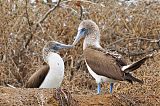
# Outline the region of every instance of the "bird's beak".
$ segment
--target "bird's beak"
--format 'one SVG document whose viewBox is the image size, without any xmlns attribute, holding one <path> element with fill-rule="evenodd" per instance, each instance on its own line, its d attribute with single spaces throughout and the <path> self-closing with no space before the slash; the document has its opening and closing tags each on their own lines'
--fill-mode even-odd
<svg viewBox="0 0 160 106">
<path fill-rule="evenodd" d="M 72 45 L 60 44 L 59 49 L 67 49 L 75 47 Z"/>
<path fill-rule="evenodd" d="M 79 30 L 74 41 L 72 45 L 74 45 L 75 46 L 81 38 L 85 37 L 86 30 L 84 28 L 80 30 Z"/>
</svg>

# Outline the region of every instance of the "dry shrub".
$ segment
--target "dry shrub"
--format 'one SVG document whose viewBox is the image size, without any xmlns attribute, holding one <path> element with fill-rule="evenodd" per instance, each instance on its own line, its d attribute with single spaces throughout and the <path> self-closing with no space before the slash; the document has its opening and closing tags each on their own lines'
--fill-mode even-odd
<svg viewBox="0 0 160 106">
<path fill-rule="evenodd" d="M 31 75 L 38 69 L 43 65 L 42 54 L 42 49 L 45 43 L 51 40 L 56 40 L 68 44 L 72 43 L 77 31 L 78 26 L 81 20 L 79 20 L 80 15 L 80 11 L 79 7 L 75 5 L 76 1 L 68 2 L 64 5 L 68 5 L 68 8 L 60 7 L 58 8 L 50 14 L 36 31 L 32 31 L 33 27 L 36 23 L 50 8 L 48 5 L 41 3 L 37 3 L 35 7 L 29 4 L 26 6 L 25 2 L 11 1 L 13 2 L 4 1 L 0 1 L 2 13 L 1 11 L 0 16 L 0 61 L 0 85 L 5 86 L 4 82 L 5 83 L 9 83 L 17 87 L 22 87 Z M 129 62 L 129 58 L 135 61 L 138 58 L 140 58 L 156 49 L 157 51 L 159 48 L 157 43 L 151 43 L 152 39 L 158 39 L 160 31 L 160 6 L 158 2 L 140 2 L 136 5 L 132 5 L 128 6 L 124 4 L 120 5 L 117 1 L 111 0 L 101 0 L 95 4 L 91 3 L 83 2 L 81 4 L 83 7 L 83 19 L 91 19 L 95 21 L 98 25 L 100 27 L 102 40 L 101 44 L 106 48 L 117 50 L 124 55 Z M 65 61 L 65 77 L 63 82 L 62 87 L 68 89 L 73 93 L 80 94 L 95 93 L 96 84 L 94 80 L 88 72 L 85 65 L 83 60 L 82 49 L 82 42 L 77 44 L 76 48 L 71 50 L 66 51 L 62 51 L 61 54 Z M 160 62 L 159 60 L 160 56 L 157 55 L 155 60 L 150 60 L 137 71 L 134 74 L 145 81 L 145 84 L 143 85 L 136 84 L 132 85 L 125 82 L 120 83 L 116 83 L 114 91 L 132 95 L 151 94 L 155 94 L 159 95 L 160 89 L 159 88 L 160 83 L 159 79 L 160 77 L 159 66 Z M 33 36 L 29 44 L 25 49 L 26 42 L 30 36 L 32 32 Z"/>
</svg>

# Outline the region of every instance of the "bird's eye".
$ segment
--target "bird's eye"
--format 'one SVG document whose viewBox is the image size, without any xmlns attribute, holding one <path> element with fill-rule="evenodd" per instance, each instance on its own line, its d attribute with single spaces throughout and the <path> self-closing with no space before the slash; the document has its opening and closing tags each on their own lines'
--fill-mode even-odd
<svg viewBox="0 0 160 106">
<path fill-rule="evenodd" d="M 82 35 L 85 35 L 87 33 L 87 29 L 86 28 L 82 28 L 80 31 L 81 36 Z"/>
<path fill-rule="evenodd" d="M 82 28 L 81 31 L 84 32 L 86 31 L 86 28 Z"/>
<path fill-rule="evenodd" d="M 54 50 L 58 50 L 59 48 L 59 44 L 55 44 L 52 48 Z"/>
</svg>

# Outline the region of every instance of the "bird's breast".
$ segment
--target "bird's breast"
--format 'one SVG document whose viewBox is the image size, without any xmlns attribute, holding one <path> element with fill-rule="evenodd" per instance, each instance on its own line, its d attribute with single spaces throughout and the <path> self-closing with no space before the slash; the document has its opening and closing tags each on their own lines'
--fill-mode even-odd
<svg viewBox="0 0 160 106">
<path fill-rule="evenodd" d="M 40 87 L 41 88 L 56 88 L 60 87 L 61 84 L 63 80 L 64 72 L 64 64 L 63 60 L 60 56 L 59 54 L 53 53 L 54 54 L 50 54 L 48 58 L 49 67 L 50 67 L 48 74 L 47 73 L 46 77 Z"/>
</svg>

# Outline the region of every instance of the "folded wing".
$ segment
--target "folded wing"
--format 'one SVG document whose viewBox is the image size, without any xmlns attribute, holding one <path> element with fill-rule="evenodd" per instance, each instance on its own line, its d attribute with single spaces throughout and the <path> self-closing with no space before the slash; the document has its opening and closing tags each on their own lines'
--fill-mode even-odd
<svg viewBox="0 0 160 106">
<path fill-rule="evenodd" d="M 27 88 L 39 88 L 42 83 L 44 80 L 49 70 L 49 65 L 45 65 L 37 71 L 30 77 L 25 86 Z"/>
</svg>

